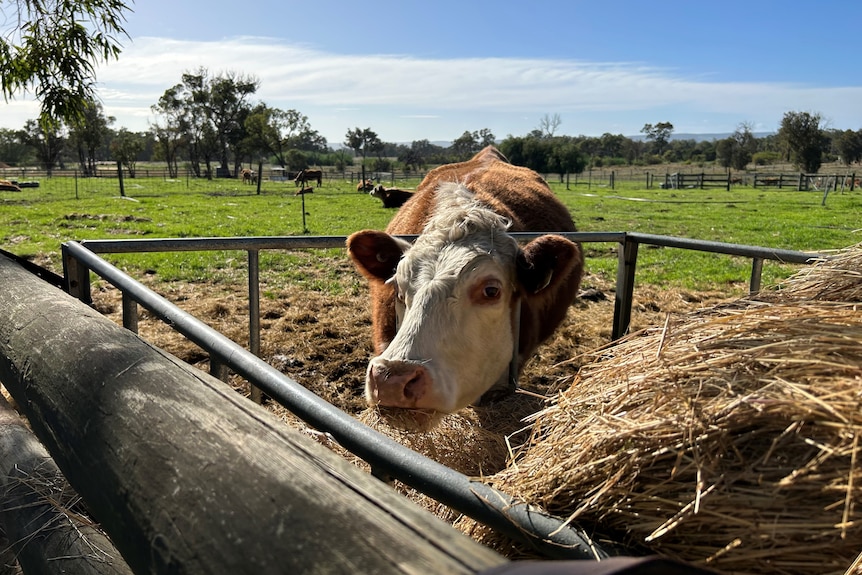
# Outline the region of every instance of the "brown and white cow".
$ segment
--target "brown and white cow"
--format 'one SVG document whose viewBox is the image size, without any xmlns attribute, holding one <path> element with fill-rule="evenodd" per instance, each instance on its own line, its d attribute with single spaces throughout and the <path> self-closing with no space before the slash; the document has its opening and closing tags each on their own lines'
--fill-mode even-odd
<svg viewBox="0 0 862 575">
<path fill-rule="evenodd" d="M 371 359 L 366 374 L 366 399 L 371 405 L 453 412 L 474 402 L 492 388 L 510 388 L 509 367 L 513 365 L 516 376 L 539 344 L 550 336 L 564 318 L 577 293 L 584 268 L 581 246 L 559 235 L 544 235 L 520 247 L 508 232 L 572 232 L 576 230 L 566 207 L 556 198 L 544 180 L 532 170 L 512 165 L 491 145 L 466 162 L 445 165 L 430 171 L 410 201 L 398 210 L 385 231 L 366 230 L 354 233 L 347 240 L 349 255 L 357 269 L 370 281 L 374 345 L 377 356 Z M 419 233 L 414 245 L 393 236 Z"/>
<path fill-rule="evenodd" d="M 399 208 L 408 200 L 413 196 L 414 192 L 410 190 L 405 190 L 397 188 L 387 188 L 381 185 L 377 185 L 368 195 L 378 198 L 382 201 L 384 208 Z"/>
<path fill-rule="evenodd" d="M 242 169 L 241 174 L 242 181 L 245 185 L 246 183 L 253 184 L 257 184 L 257 176 L 256 172 L 250 169 L 246 168 L 247 169 Z"/>
<path fill-rule="evenodd" d="M 362 181 L 357 184 L 357 192 L 366 192 L 370 191 L 374 188 L 374 184 L 371 179 L 367 179 Z"/>
<path fill-rule="evenodd" d="M 322 170 L 318 169 L 304 169 L 299 172 L 294 179 L 295 185 L 305 187 L 306 182 L 307 183 L 316 181 L 318 186 L 322 186 Z"/>
</svg>

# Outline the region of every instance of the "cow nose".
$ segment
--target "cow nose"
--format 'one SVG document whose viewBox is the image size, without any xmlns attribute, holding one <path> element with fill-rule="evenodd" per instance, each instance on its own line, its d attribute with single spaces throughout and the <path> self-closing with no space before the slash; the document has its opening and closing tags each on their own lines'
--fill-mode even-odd
<svg viewBox="0 0 862 575">
<path fill-rule="evenodd" d="M 370 403 L 391 407 L 416 407 L 430 387 L 430 377 L 428 372 L 421 364 L 403 361 L 388 361 L 377 358 L 372 362 L 368 371 L 367 384 L 367 395 Z"/>
</svg>

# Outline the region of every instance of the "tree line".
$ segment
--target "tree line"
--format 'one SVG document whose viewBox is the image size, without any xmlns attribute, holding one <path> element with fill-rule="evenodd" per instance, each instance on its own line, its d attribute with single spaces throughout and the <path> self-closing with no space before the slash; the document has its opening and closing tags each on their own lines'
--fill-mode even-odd
<svg viewBox="0 0 862 575">
<path fill-rule="evenodd" d="M 862 130 L 826 130 L 818 113 L 787 111 L 776 133 L 757 138 L 749 124 L 741 123 L 729 137 L 715 140 L 674 139 L 671 122 L 644 125 L 641 139 L 608 132 L 598 137 L 558 135 L 559 116 L 541 118 L 538 127 L 527 134 L 499 139 L 488 129 L 466 131 L 445 147 L 424 139 L 407 143 L 383 142 L 372 128 L 348 128 L 341 146 L 333 147 L 312 127 L 307 117 L 296 110 L 284 110 L 250 100 L 259 85 L 255 79 L 230 72 L 213 77 L 203 69 L 183 75 L 181 82 L 167 90 L 152 107 L 155 118 L 147 132 L 132 132 L 124 128 L 114 129 L 115 118 L 106 115 L 97 100 L 87 101 L 80 116 L 67 121 L 31 119 L 19 130 L 0 129 L 0 161 L 10 166 L 38 166 L 49 171 L 55 168 L 74 168 L 84 175 L 95 175 L 98 163 L 117 162 L 134 178 L 138 162 L 163 162 L 173 178 L 182 166 L 198 177 L 233 176 L 244 165 L 256 166 L 260 162 L 294 171 L 311 166 L 331 166 L 340 171 L 354 168 L 355 164 L 373 171 L 421 171 L 430 166 L 465 160 L 489 144 L 495 144 L 512 162 L 545 173 L 579 173 L 588 168 L 686 163 L 699 166 L 714 165 L 736 170 L 788 161 L 805 173 L 816 173 L 823 162 L 840 161 L 848 165 L 862 161 Z"/>
</svg>

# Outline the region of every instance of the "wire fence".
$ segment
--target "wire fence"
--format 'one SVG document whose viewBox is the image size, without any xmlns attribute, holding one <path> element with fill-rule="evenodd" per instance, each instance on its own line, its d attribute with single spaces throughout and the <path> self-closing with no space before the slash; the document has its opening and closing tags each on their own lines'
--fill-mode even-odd
<svg viewBox="0 0 862 575">
<path fill-rule="evenodd" d="M 139 167 L 132 173 L 127 169 L 120 170 L 115 166 L 102 166 L 92 176 L 73 169 L 47 171 L 31 167 L 0 169 L 0 180 L 20 189 L 45 187 L 66 197 L 84 197 L 92 195 L 130 195 L 155 186 L 162 192 L 238 193 L 295 193 L 298 187 L 294 180 L 298 172 L 271 167 L 253 171 L 254 178 L 243 178 L 241 174 L 228 177 L 201 177 L 189 169 L 181 169 L 175 175 L 164 167 Z M 695 166 L 631 166 L 608 168 L 592 168 L 578 174 L 543 174 L 548 183 L 563 185 L 567 188 L 616 188 L 620 186 L 643 189 L 668 188 L 674 189 L 741 186 L 774 189 L 854 191 L 860 184 L 860 179 L 854 171 L 810 174 L 788 171 L 742 171 L 732 172 L 720 167 L 702 168 Z M 410 188 L 418 185 L 427 171 L 365 171 L 365 178 L 373 185 Z M 341 191 L 351 190 L 368 191 L 362 187 L 363 173 L 359 170 L 322 169 L 321 187 L 338 186 Z"/>
</svg>

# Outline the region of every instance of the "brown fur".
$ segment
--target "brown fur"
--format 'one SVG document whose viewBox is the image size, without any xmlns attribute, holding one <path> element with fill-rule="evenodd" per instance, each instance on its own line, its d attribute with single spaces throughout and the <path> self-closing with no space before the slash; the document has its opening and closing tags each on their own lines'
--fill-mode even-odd
<svg viewBox="0 0 862 575">
<path fill-rule="evenodd" d="M 575 232 L 576 228 L 566 207 L 558 200 L 540 175 L 529 169 L 512 165 L 495 147 L 489 146 L 468 161 L 441 166 L 429 172 L 409 201 L 400 208 L 386 228 L 386 232 L 393 235 L 420 234 L 434 212 L 439 184 L 447 182 L 460 182 L 466 185 L 480 201 L 512 221 L 510 231 Z M 524 248 L 523 261 L 530 267 L 542 268 L 542 264 L 550 264 L 554 272 L 547 287 L 538 286 L 536 294 L 527 285 L 521 305 L 521 323 L 519 345 L 520 367 L 540 342 L 549 337 L 564 318 L 577 293 L 583 271 L 583 256 L 579 246 L 553 234 L 533 241 Z M 380 279 L 381 274 L 369 276 L 372 304 L 373 337 L 376 353 L 382 353 L 393 338 L 396 331 L 394 310 L 395 292 L 391 284 L 384 284 Z M 379 269 L 390 268 L 395 271 L 401 252 L 376 253 Z M 554 262 L 535 260 L 548 258 L 548 253 L 558 253 L 562 265 L 554 269 Z M 357 254 L 351 253 L 351 258 L 357 259 Z"/>
<path fill-rule="evenodd" d="M 299 187 L 300 183 L 304 188 L 307 182 L 312 182 L 317 181 L 318 186 L 322 186 L 322 170 L 318 169 L 304 169 L 298 173 L 294 180 L 295 184 Z"/>
</svg>

